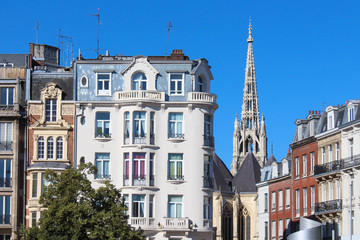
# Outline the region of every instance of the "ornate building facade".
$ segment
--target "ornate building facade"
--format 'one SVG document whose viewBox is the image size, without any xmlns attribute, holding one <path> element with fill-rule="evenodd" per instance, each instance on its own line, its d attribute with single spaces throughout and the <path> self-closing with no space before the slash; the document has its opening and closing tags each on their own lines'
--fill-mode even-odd
<svg viewBox="0 0 360 240">
<path fill-rule="evenodd" d="M 231 166 L 231 172 L 234 176 L 241 166 L 246 157 L 249 152 L 252 152 L 256 158 L 260 166 L 263 166 L 267 158 L 267 138 L 265 124 L 265 119 L 262 114 L 261 122 L 260 124 L 258 101 L 257 86 L 253 52 L 252 42 L 253 43 L 251 23 L 249 26 L 249 36 L 247 40 L 248 43 L 247 58 L 245 73 L 245 81 L 243 93 L 243 97 L 242 110 L 240 122 L 236 116 L 235 118 L 233 140 L 233 158 Z"/>
</svg>

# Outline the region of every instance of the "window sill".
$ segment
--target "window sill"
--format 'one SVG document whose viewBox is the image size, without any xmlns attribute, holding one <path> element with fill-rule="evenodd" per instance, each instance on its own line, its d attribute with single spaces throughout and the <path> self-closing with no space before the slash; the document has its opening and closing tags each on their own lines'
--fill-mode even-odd
<svg viewBox="0 0 360 240">
<path fill-rule="evenodd" d="M 173 180 L 169 179 L 166 181 L 172 184 L 181 184 L 185 182 L 185 180 L 181 179 L 177 180 Z"/>
<path fill-rule="evenodd" d="M 183 138 L 168 138 L 167 141 L 174 142 L 176 143 L 185 141 L 185 139 Z"/>
<path fill-rule="evenodd" d="M 95 137 L 94 140 L 96 140 L 100 142 L 105 142 L 110 141 L 113 139 L 110 137 Z"/>
<path fill-rule="evenodd" d="M 105 183 L 107 181 L 112 181 L 111 178 L 98 179 L 96 178 L 95 177 L 94 181 L 100 183 Z"/>
</svg>

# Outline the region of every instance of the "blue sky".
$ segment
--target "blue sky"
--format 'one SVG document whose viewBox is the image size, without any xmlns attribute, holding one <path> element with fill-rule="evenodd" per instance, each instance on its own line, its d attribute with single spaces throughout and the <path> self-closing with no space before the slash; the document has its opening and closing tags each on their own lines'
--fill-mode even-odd
<svg viewBox="0 0 360 240">
<path fill-rule="evenodd" d="M 359 98 L 360 14 L 360 1 L 310 0 L 297 1 L 281 0 L 241 0 L 231 1 L 209 0 L 183 1 L 163 0 L 140 0 L 70 1 L 66 0 L 48 1 L 2 0 L 1 14 L 4 21 L 1 27 L 0 53 L 28 53 L 28 43 L 36 41 L 35 23 L 39 21 L 38 42 L 58 46 L 58 30 L 60 25 L 62 35 L 72 37 L 74 41 L 74 55 L 81 48 L 84 58 L 95 58 L 97 31 L 96 17 L 89 16 L 100 8 L 102 26 L 100 28 L 100 48 L 102 53 L 109 49 L 110 54 L 135 55 L 164 55 L 166 50 L 167 25 L 170 20 L 174 27 L 170 34 L 169 51 L 173 49 L 182 49 L 191 59 L 206 58 L 211 66 L 214 77 L 212 84 L 212 92 L 218 95 L 219 108 L 215 115 L 215 133 L 216 151 L 229 167 L 232 159 L 232 136 L 235 113 L 240 116 L 246 61 L 248 21 L 251 15 L 253 28 L 255 66 L 257 75 L 260 112 L 265 114 L 268 137 L 269 156 L 272 143 L 275 155 L 278 160 L 285 156 L 295 131 L 294 120 L 306 117 L 309 110 L 321 110 L 330 105 L 344 104 L 347 100 Z"/>
</svg>

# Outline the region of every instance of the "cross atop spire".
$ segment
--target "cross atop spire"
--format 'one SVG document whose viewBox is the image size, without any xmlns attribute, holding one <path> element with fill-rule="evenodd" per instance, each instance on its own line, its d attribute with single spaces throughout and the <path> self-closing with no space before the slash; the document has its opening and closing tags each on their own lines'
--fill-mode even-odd
<svg viewBox="0 0 360 240">
<path fill-rule="evenodd" d="M 250 17 L 249 22 L 249 29 L 248 27 L 249 33 L 248 34 L 249 36 L 247 40 L 248 44 L 249 43 L 253 42 L 252 34 L 251 29 L 252 31 L 251 19 Z"/>
</svg>

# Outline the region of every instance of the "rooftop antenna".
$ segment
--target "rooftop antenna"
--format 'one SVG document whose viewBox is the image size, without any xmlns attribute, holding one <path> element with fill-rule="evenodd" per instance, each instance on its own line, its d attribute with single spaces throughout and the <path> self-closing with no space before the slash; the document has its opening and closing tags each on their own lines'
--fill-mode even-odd
<svg viewBox="0 0 360 240">
<path fill-rule="evenodd" d="M 98 28 L 97 33 L 97 47 L 96 52 L 98 57 L 99 55 L 99 30 L 100 24 L 102 24 L 100 21 L 100 8 L 98 8 L 98 13 L 96 14 L 89 14 L 89 15 L 97 17 Z"/>
<path fill-rule="evenodd" d="M 62 52 L 66 52 L 66 59 L 64 59 L 64 54 L 62 54 L 61 59 L 61 65 L 65 66 L 63 65 L 69 66 L 73 57 L 73 38 L 68 36 L 62 35 L 61 36 L 61 31 L 59 27 L 59 34 L 57 35 L 59 38 L 59 48 Z M 64 45 L 66 45 L 66 49 L 64 51 Z"/>
<path fill-rule="evenodd" d="M 322 112 L 324 112 L 325 106 L 325 102 L 322 102 Z"/>
<path fill-rule="evenodd" d="M 36 29 L 36 44 L 38 44 L 38 31 L 40 28 L 39 22 L 36 22 L 36 25 L 34 29 Z"/>
<path fill-rule="evenodd" d="M 168 32 L 167 41 L 166 52 L 165 56 L 167 57 L 168 49 L 169 40 L 169 36 L 171 28 L 175 27 L 172 25 L 171 26 L 171 22 L 169 22 L 168 25 Z"/>
</svg>

